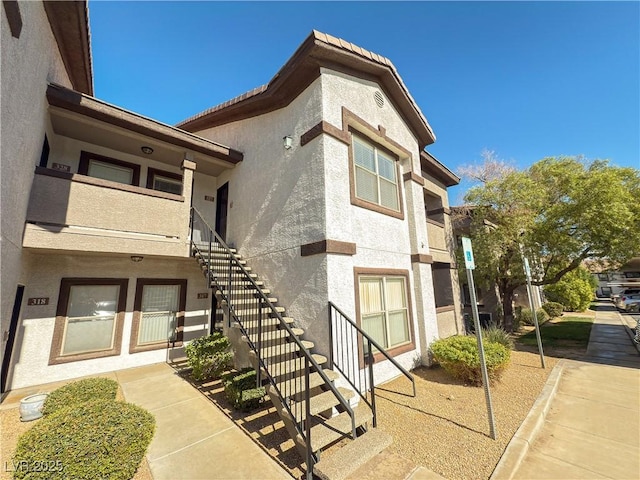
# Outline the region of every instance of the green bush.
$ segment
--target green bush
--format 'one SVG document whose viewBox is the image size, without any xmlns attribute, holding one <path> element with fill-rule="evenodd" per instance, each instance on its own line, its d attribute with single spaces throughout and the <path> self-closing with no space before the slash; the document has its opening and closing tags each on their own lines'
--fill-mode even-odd
<svg viewBox="0 0 640 480">
<path fill-rule="evenodd" d="M 210 378 L 217 378 L 231 365 L 232 355 L 230 351 L 230 342 L 221 332 L 215 332 L 214 333 L 194 340 L 185 346 L 185 351 L 188 363 L 192 370 L 192 377 L 197 381 L 201 381 Z"/>
<path fill-rule="evenodd" d="M 506 348 L 510 350 L 514 348 L 514 342 L 510 334 L 503 329 L 494 325 L 482 330 L 483 338 L 483 342 L 490 342 L 497 343 L 502 345 Z"/>
<path fill-rule="evenodd" d="M 534 320 L 533 315 L 530 309 L 525 307 L 516 307 L 516 322 L 520 325 L 525 325 L 534 326 Z M 538 319 L 538 324 L 541 325 L 549 320 L 549 316 L 546 311 L 541 308 L 535 311 Z"/>
<path fill-rule="evenodd" d="M 542 309 L 548 314 L 550 318 L 556 318 L 562 316 L 563 310 L 563 306 L 561 303 L 553 302 L 547 302 L 542 305 Z"/>
<path fill-rule="evenodd" d="M 244 411 L 250 411 L 259 407 L 265 399 L 265 387 L 256 387 L 256 371 L 251 368 L 246 368 L 238 372 L 234 371 L 223 375 L 222 380 L 226 397 L 236 409 Z"/>
<path fill-rule="evenodd" d="M 132 478 L 141 462 L 154 433 L 155 421 L 150 413 L 132 404 L 110 400 L 100 400 L 81 404 L 71 405 L 45 417 L 20 437 L 13 461 L 15 466 L 14 479 L 93 479 L 127 480 Z M 43 471 L 33 471 L 36 465 Z"/>
<path fill-rule="evenodd" d="M 566 274 L 556 283 L 545 287 L 544 292 L 547 298 L 551 301 L 562 304 L 567 311 L 584 311 L 590 306 L 591 302 L 595 297 L 595 291 L 597 287 L 597 282 L 592 274 L 585 267 L 578 267 L 578 268 Z"/>
<path fill-rule="evenodd" d="M 445 370 L 454 377 L 478 385 L 482 385 L 482 375 L 476 339 L 474 336 L 455 336 L 437 340 L 430 345 L 435 361 L 441 365 Z M 510 361 L 510 350 L 501 344 L 490 342 L 483 343 L 486 364 L 490 382 L 498 380 Z"/>
<path fill-rule="evenodd" d="M 119 383 L 113 380 L 105 378 L 89 378 L 74 382 L 57 389 L 47 396 L 43 409 L 43 415 L 49 415 L 63 408 L 70 406 L 77 405 L 91 401 L 102 400 L 115 400 Z"/>
</svg>

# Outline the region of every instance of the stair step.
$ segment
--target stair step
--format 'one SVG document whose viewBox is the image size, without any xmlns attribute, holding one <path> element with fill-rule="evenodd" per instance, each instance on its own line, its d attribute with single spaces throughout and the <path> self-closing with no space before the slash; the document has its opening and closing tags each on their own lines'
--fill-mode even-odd
<svg viewBox="0 0 640 480">
<path fill-rule="evenodd" d="M 278 383 L 278 387 L 283 395 L 290 396 L 294 396 L 303 391 L 304 391 L 305 383 L 304 374 L 292 379 Z M 318 372 L 312 372 L 309 376 L 309 388 L 311 389 L 326 384 Z M 339 376 L 337 373 L 329 369 L 323 369 L 322 371 L 330 381 L 336 380 Z"/>
<path fill-rule="evenodd" d="M 235 288 L 240 288 L 248 286 L 252 286 L 252 282 L 248 280 L 237 280 L 233 279 L 231 283 L 231 286 Z M 265 282 L 257 280 L 254 280 L 253 283 L 254 283 L 258 286 L 263 286 Z M 249 275 L 253 278 L 257 278 L 257 275 L 253 274 L 254 275 Z M 224 287 L 228 287 L 227 286 L 228 282 L 224 282 Z M 225 289 L 226 292 L 226 288 Z"/>
<path fill-rule="evenodd" d="M 233 295 L 240 297 L 246 296 L 244 297 L 254 298 L 261 293 L 265 295 L 271 294 L 271 290 L 262 288 L 256 289 L 252 286 L 240 286 L 232 287 L 231 291 Z M 226 287 L 222 291 L 225 295 L 229 296 L 229 291 Z"/>
<path fill-rule="evenodd" d="M 281 344 L 280 345 L 267 347 L 262 349 L 261 354 L 262 358 L 270 358 L 279 356 L 284 355 L 288 355 L 300 351 L 300 348 L 297 343 L 293 342 Z M 307 349 L 312 349 L 314 346 L 313 342 L 303 340 L 302 343 Z"/>
<path fill-rule="evenodd" d="M 320 450 L 345 436 L 350 436 L 352 431 L 351 417 L 348 412 L 343 412 L 338 415 L 312 427 L 311 430 L 311 448 L 314 453 Z M 360 402 L 353 410 L 355 418 L 355 424 L 356 428 L 372 420 L 373 416 L 371 410 L 364 402 Z M 298 435 L 298 441 L 304 443 L 302 439 Z"/>
<path fill-rule="evenodd" d="M 392 443 L 392 437 L 388 434 L 378 429 L 372 429 L 345 445 L 327 457 L 322 457 L 320 461 L 313 466 L 313 473 L 323 480 L 343 480 L 386 448 Z"/>
<path fill-rule="evenodd" d="M 254 311 L 255 311 L 258 304 L 258 302 L 256 298 L 236 298 L 232 300 L 234 306 L 238 307 L 239 306 L 249 305 L 252 306 Z M 272 298 L 268 298 L 269 301 L 273 304 L 277 303 L 278 299 L 274 297 Z M 238 311 L 238 308 L 236 308 L 236 311 Z"/>
<path fill-rule="evenodd" d="M 267 362 L 268 373 L 273 377 L 276 378 L 284 374 L 290 374 L 304 369 L 305 363 L 303 358 L 297 358 L 291 361 L 278 363 L 273 363 Z M 325 356 L 318 354 L 311 354 L 312 357 L 317 364 L 321 366 L 327 362 L 327 358 Z M 251 351 L 249 355 L 256 359 L 254 366 L 257 365 L 257 358 L 256 353 Z M 265 373 L 263 369 L 263 373 Z"/>
<path fill-rule="evenodd" d="M 261 320 L 263 330 L 264 328 L 275 327 L 282 325 L 279 319 L 275 317 L 268 317 Z M 243 321 L 242 324 L 246 332 L 252 333 L 257 332 L 258 324 L 256 320 L 249 321 Z M 285 323 L 290 326 L 294 323 L 294 319 L 291 317 L 282 317 Z M 241 326 L 235 321 L 233 325 L 238 324 L 238 328 Z"/>
<path fill-rule="evenodd" d="M 267 332 L 263 332 L 261 340 L 264 342 L 272 342 L 277 340 L 281 340 L 289 338 L 290 336 L 289 332 L 283 329 L 278 329 Z M 241 337 L 243 341 L 248 342 L 250 338 L 254 342 L 258 341 L 258 336 L 256 332 L 256 334 L 250 334 L 248 339 L 245 335 Z M 304 335 L 304 330 L 297 328 L 292 328 L 294 335 L 299 336 Z"/>
<path fill-rule="evenodd" d="M 211 267 L 211 271 L 214 272 L 218 272 L 224 274 L 228 274 L 229 268 L 228 264 L 222 265 L 221 265 L 214 263 Z M 237 265 L 233 265 L 233 271 L 236 272 L 242 271 L 241 270 Z M 252 267 L 244 267 L 244 271 L 250 272 L 252 271 Z"/>
<path fill-rule="evenodd" d="M 241 304 L 240 308 L 234 308 L 236 315 L 243 316 L 256 315 L 257 312 L 256 309 L 243 308 Z M 262 315 L 268 315 L 272 314 L 274 310 L 279 313 L 285 313 L 285 307 L 275 306 L 273 310 L 269 307 L 263 307 L 261 310 Z"/>
<path fill-rule="evenodd" d="M 339 405 L 340 405 L 340 402 L 332 391 L 329 390 L 310 398 L 310 410 L 312 417 Z M 303 400 L 293 403 L 290 407 L 291 411 L 295 413 L 299 421 L 306 418 L 306 402 Z M 344 399 L 348 401 L 355 396 L 354 390 L 342 387 L 338 387 L 337 389 L 344 398 Z"/>
</svg>

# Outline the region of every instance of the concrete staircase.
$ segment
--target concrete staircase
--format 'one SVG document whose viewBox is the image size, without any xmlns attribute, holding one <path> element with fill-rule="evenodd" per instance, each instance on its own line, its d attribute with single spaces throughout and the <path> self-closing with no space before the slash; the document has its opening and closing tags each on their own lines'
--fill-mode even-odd
<svg viewBox="0 0 640 480">
<path fill-rule="evenodd" d="M 334 386 L 334 382 L 341 375 L 326 367 L 327 357 L 313 352 L 314 342 L 303 340 L 304 330 L 295 326 L 295 320 L 285 315 L 285 309 L 277 304 L 278 300 L 234 249 L 230 249 L 217 239 L 211 242 L 193 242 L 193 252 L 224 310 L 226 323 L 225 330 L 232 343 L 237 356 L 244 358 L 258 371 L 260 380 L 307 466 L 307 478 L 317 477 L 328 480 L 344 479 L 391 444 L 391 436 L 372 427 L 373 414 L 371 408 L 364 401 L 351 405 L 359 397 L 352 389 Z"/>
</svg>

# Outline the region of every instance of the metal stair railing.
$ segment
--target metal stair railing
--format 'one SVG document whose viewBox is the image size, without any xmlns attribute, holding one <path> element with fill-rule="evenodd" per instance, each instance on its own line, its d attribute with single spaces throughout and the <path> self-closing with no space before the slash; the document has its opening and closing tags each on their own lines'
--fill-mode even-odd
<svg viewBox="0 0 640 480">
<path fill-rule="evenodd" d="M 412 397 L 416 396 L 415 378 L 392 357 L 389 353 L 333 303 L 329 300 L 329 339 L 331 347 L 329 361 L 329 368 L 338 370 L 355 391 L 359 394 L 362 400 L 371 408 L 373 415 L 373 427 L 377 427 L 377 417 L 375 397 L 375 387 L 373 370 L 374 358 L 374 348 L 395 366 L 406 377 L 412 382 L 413 392 Z M 370 391 L 370 398 L 366 395 Z M 339 335 L 339 341 L 335 342 Z"/>
<path fill-rule="evenodd" d="M 263 373 L 275 392 L 287 413 L 291 418 L 295 429 L 306 445 L 307 478 L 312 479 L 313 466 L 317 461 L 317 456 L 311 449 L 311 435 L 310 378 L 312 369 L 320 376 L 321 384 L 333 393 L 342 408 L 350 415 L 353 439 L 357 437 L 355 417 L 353 408 L 328 377 L 303 343 L 292 330 L 289 324 L 256 283 L 254 279 L 223 240 L 207 223 L 196 209 L 192 207 L 190 223 L 191 244 L 194 254 L 198 258 L 209 285 L 218 290 L 229 311 L 229 328 L 233 319 L 257 357 L 257 385 L 261 386 Z M 284 343 L 264 332 L 266 321 L 277 327 L 273 332 L 284 331 L 288 342 Z"/>
</svg>

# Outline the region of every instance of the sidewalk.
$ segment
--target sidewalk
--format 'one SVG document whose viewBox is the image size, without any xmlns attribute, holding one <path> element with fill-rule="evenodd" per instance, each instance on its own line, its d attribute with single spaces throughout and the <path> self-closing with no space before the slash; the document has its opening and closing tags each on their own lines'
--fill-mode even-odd
<svg viewBox="0 0 640 480">
<path fill-rule="evenodd" d="M 640 355 L 627 330 L 628 319 L 620 316 L 610 302 L 601 302 L 598 308 L 586 355 L 581 361 L 562 360 L 562 371 L 555 395 L 550 396 L 550 407 L 541 428 L 531 442 L 524 458 L 507 477 L 518 479 L 640 479 Z"/>
<path fill-rule="evenodd" d="M 156 431 L 146 455 L 154 480 L 239 479 L 274 479 L 291 480 L 291 476 L 211 402 L 196 389 L 176 374 L 175 370 L 166 364 L 158 364 L 149 366 L 115 372 L 127 401 L 139 405 L 152 413 L 156 420 Z"/>
</svg>

